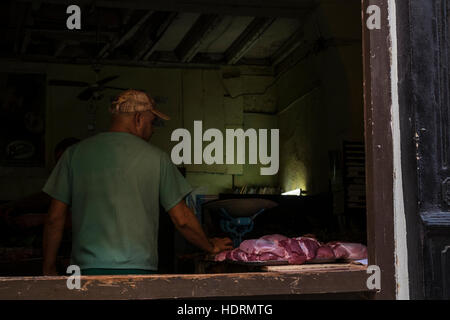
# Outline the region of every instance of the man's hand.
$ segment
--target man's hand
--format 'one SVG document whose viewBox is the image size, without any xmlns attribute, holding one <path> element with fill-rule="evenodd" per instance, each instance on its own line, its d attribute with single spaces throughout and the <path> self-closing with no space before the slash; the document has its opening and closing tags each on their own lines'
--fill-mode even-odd
<svg viewBox="0 0 450 320">
<path fill-rule="evenodd" d="M 212 244 L 213 244 L 214 248 L 212 252 L 209 253 L 214 255 L 226 250 L 229 250 L 233 249 L 232 240 L 229 238 L 213 238 L 209 239 Z"/>
<path fill-rule="evenodd" d="M 209 253 L 214 254 L 232 247 L 231 246 L 231 240 L 227 238 L 220 239 L 216 238 L 208 239 L 203 229 L 195 215 L 189 207 L 187 207 L 185 201 L 182 200 L 168 212 L 177 230 L 181 233 L 184 238 L 196 246 Z"/>
</svg>

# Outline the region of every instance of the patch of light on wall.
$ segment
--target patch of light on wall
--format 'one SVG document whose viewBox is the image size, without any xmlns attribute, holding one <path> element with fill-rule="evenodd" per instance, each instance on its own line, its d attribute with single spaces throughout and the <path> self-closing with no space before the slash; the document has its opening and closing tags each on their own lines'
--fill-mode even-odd
<svg viewBox="0 0 450 320">
<path fill-rule="evenodd" d="M 283 195 L 291 195 L 300 196 L 302 191 L 300 188 L 298 189 L 293 190 L 283 193 L 281 194 Z"/>
</svg>

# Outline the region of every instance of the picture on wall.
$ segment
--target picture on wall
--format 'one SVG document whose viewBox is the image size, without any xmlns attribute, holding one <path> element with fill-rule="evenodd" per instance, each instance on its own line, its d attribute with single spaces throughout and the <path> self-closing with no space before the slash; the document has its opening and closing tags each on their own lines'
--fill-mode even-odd
<svg viewBox="0 0 450 320">
<path fill-rule="evenodd" d="M 46 79 L 45 74 L 3 73 L 0 73 L 0 166 L 7 167 L 45 167 L 45 105 Z"/>
</svg>

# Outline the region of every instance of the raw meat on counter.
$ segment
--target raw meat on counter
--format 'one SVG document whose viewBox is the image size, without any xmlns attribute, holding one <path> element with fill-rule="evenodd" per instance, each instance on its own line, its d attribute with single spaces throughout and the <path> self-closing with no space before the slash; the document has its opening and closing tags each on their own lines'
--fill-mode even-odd
<svg viewBox="0 0 450 320">
<path fill-rule="evenodd" d="M 317 251 L 315 259 L 316 261 L 327 260 L 332 260 L 336 259 L 333 249 L 329 246 L 328 245 L 324 245 L 320 247 L 319 247 Z"/>
<path fill-rule="evenodd" d="M 326 245 L 331 247 L 335 255 L 336 259 L 341 259 L 358 260 L 367 258 L 367 246 L 357 243 L 335 242 L 331 242 Z"/>
<path fill-rule="evenodd" d="M 279 260 L 286 260 L 291 264 L 302 264 L 307 261 L 307 257 L 305 253 L 302 249 L 299 241 L 292 239 L 288 238 L 290 239 L 280 241 L 279 244 L 281 246 L 285 249 L 286 254 Z"/>
<path fill-rule="evenodd" d="M 218 254 L 214 257 L 214 260 L 217 261 L 222 262 L 220 261 L 224 261 L 228 258 L 226 257 L 228 253 L 229 252 L 230 252 L 229 250 L 227 251 L 223 251 Z"/>
<path fill-rule="evenodd" d="M 227 260 L 244 262 L 265 261 L 286 261 L 290 264 L 302 264 L 310 261 L 314 262 L 327 261 L 338 259 L 358 260 L 367 258 L 367 249 L 363 244 L 340 242 L 337 241 L 323 244 L 311 237 L 302 237 L 290 238 L 277 234 L 272 235 L 267 235 L 257 239 L 246 240 L 242 242 L 238 248 L 222 252 L 215 256 L 215 261 L 223 261 Z"/>
<path fill-rule="evenodd" d="M 286 237 L 277 239 L 269 237 L 264 238 L 248 240 L 243 241 L 239 247 L 225 253 L 221 253 L 216 256 L 216 261 L 230 260 L 235 261 L 269 261 L 278 260 L 287 261 L 293 264 L 303 264 L 306 260 L 306 256 L 300 246 L 298 241 Z"/>
<path fill-rule="evenodd" d="M 226 258 L 227 260 L 240 261 L 249 261 L 248 256 L 245 252 L 238 248 L 235 249 L 227 252 L 229 253 L 226 254 Z"/>
<path fill-rule="evenodd" d="M 262 239 L 251 240 L 247 240 L 243 241 L 239 247 L 243 251 L 250 256 L 251 255 L 261 255 L 265 253 L 270 253 L 277 256 L 282 257 L 285 255 L 285 249 L 276 242 L 271 240 Z"/>
<path fill-rule="evenodd" d="M 293 239 L 297 240 L 306 256 L 308 261 L 313 259 L 316 257 L 317 251 L 321 245 L 316 239 L 308 237 L 298 237 Z"/>
</svg>

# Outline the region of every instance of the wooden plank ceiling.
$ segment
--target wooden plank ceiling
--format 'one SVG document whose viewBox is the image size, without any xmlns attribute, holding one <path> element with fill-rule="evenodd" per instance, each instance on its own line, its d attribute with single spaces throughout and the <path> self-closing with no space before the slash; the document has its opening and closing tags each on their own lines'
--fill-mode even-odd
<svg viewBox="0 0 450 320">
<path fill-rule="evenodd" d="M 188 1 L 184 0 L 148 1 L 137 0 L 119 1 L 115 0 L 103 1 L 85 0 L 73 1 L 39 0 L 11 0 L 0 3 L 3 42 L 0 45 L 0 58 L 19 58 L 25 61 L 43 61 L 47 62 L 158 66 L 174 65 L 180 66 L 258 65 L 275 67 L 283 62 L 288 53 L 297 47 L 302 39 L 302 21 L 316 6 L 313 0 L 256 1 L 252 0 L 233 1 L 219 0 L 207 0 Z M 82 30 L 66 30 L 66 7 L 73 3 L 80 5 L 82 12 L 81 18 Z"/>
</svg>

